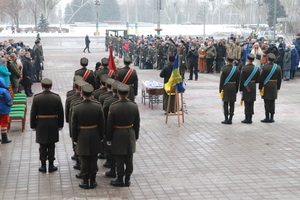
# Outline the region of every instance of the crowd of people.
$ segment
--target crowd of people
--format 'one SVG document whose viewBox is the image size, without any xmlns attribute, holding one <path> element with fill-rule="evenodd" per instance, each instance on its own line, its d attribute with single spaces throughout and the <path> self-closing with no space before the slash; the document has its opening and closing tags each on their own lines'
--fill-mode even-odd
<svg viewBox="0 0 300 200">
<path fill-rule="evenodd" d="M 298 67 L 300 51 L 300 34 L 298 34 L 292 44 L 286 44 L 284 40 L 281 40 L 279 44 L 277 44 L 267 41 L 254 39 L 251 36 L 247 38 L 239 37 L 232 34 L 226 39 L 221 39 L 217 40 L 212 37 L 209 37 L 204 40 L 202 37 L 188 37 L 179 35 L 175 37 L 166 36 L 164 37 L 150 35 L 133 38 L 125 38 L 121 36 L 115 36 L 107 34 L 105 40 L 106 50 L 109 45 L 113 45 L 114 55 L 120 58 L 124 55 L 128 56 L 133 59 L 133 64 L 140 67 L 142 69 L 151 69 L 153 68 L 162 69 L 164 65 L 168 63 L 168 57 L 178 55 L 181 72 L 183 79 L 186 70 L 190 71 L 189 80 L 198 80 L 198 72 L 203 73 L 220 73 L 221 68 L 225 65 L 226 57 L 228 55 L 234 55 L 234 65 L 239 67 L 240 70 L 247 60 L 246 55 L 247 48 L 249 48 L 250 52 L 256 56 L 253 63 L 261 69 L 266 63 L 266 58 L 269 53 L 273 53 L 276 57 L 275 62 L 280 65 L 286 81 L 294 78 L 296 69 Z"/>
<path fill-rule="evenodd" d="M 16 42 L 12 39 L 0 43 L 0 77 L 4 78 L 7 87 L 12 87 L 14 93 L 20 93 L 24 89 L 25 94 L 30 98 L 33 94 L 31 88 L 32 82 L 40 82 L 44 59 L 42 46 L 40 44 L 40 40 L 39 33 L 36 40 L 32 48 L 27 44 L 25 45 L 22 41 Z"/>
<path fill-rule="evenodd" d="M 12 102 L 12 94 L 8 91 L 12 91 L 13 94 L 21 93 L 21 90 L 25 89 L 24 90 L 27 97 L 30 97 L 34 94 L 31 90 L 31 86 L 33 82 L 40 82 L 40 74 L 43 67 L 43 51 L 40 45 L 39 33 L 32 49 L 28 45 L 24 45 L 23 41 L 16 42 L 12 39 L 7 40 L 9 41 L 0 42 L 0 94 L 1 92 L 0 101 L 0 115 L 1 137 L 1 143 L 3 144 L 12 142 L 8 139 L 7 135 L 9 119 L 9 114 L 11 110 Z"/>
</svg>

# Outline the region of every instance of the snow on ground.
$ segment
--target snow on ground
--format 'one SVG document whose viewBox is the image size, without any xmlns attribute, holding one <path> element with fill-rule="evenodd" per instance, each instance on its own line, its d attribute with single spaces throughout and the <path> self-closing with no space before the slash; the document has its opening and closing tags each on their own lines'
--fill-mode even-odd
<svg viewBox="0 0 300 200">
<path fill-rule="evenodd" d="M 221 25 L 206 25 L 205 28 L 206 37 L 210 36 L 214 36 L 214 38 L 227 38 L 231 34 L 240 35 L 246 37 L 248 37 L 252 30 L 249 28 L 241 28 L 234 25 L 229 25 L 223 24 Z M 172 36 L 176 36 L 180 35 L 187 36 L 203 36 L 204 29 L 204 25 L 168 25 L 162 24 L 161 27 L 162 29 L 161 36 L 169 35 Z M 91 24 L 87 24 L 87 26 L 78 25 L 78 26 L 73 25 L 69 26 L 62 26 L 62 28 L 67 28 L 71 31 L 68 33 L 40 33 L 44 36 L 49 37 L 55 37 L 58 35 L 61 37 L 81 37 L 86 35 L 93 36 L 96 31 L 95 25 Z M 147 25 L 140 24 L 144 26 L 138 27 L 138 35 L 155 35 L 156 24 L 145 24 Z M 105 30 L 126 30 L 126 25 L 114 25 L 100 24 L 99 27 L 100 36 L 105 36 Z M 16 36 L 23 37 L 32 37 L 36 36 L 36 32 L 32 33 L 27 33 L 23 32 L 21 33 L 16 33 Z M 8 31 L 3 25 L 4 29 L 0 34 L 0 36 L 12 36 L 11 30 L 8 27 Z M 130 24 L 130 29 L 128 34 L 135 34 L 135 30 L 134 25 Z M 28 25 L 21 25 L 20 28 L 33 27 Z M 59 27 L 59 25 L 52 25 L 55 27 Z"/>
</svg>

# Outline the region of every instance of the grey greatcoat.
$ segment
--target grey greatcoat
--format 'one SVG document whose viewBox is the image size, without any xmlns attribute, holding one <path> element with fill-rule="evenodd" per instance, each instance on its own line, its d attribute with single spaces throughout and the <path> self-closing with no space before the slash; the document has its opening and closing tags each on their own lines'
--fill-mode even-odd
<svg viewBox="0 0 300 200">
<path fill-rule="evenodd" d="M 223 101 L 226 102 L 235 102 L 236 100 L 236 94 L 238 91 L 239 82 L 240 78 L 240 73 L 237 67 L 227 84 L 223 85 L 224 83 L 224 82 L 230 73 L 233 66 L 234 65 L 228 64 L 223 67 L 221 73 L 219 87 L 219 92 L 221 93 L 222 88 L 224 90 L 224 94 Z"/>
</svg>

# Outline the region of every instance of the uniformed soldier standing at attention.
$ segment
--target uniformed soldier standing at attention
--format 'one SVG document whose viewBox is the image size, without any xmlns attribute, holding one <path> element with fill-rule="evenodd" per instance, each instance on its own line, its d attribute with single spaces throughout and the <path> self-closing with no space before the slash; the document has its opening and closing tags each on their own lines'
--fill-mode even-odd
<svg viewBox="0 0 300 200">
<path fill-rule="evenodd" d="M 129 96 L 128 98 L 133 101 L 135 100 L 135 96 L 137 95 L 138 91 L 138 78 L 136 70 L 129 67 L 131 62 L 131 59 L 128 57 L 124 57 L 124 65 L 126 66 L 118 70 L 118 80 L 122 83 L 127 85 L 130 87 Z"/>
<path fill-rule="evenodd" d="M 115 170 L 116 166 L 115 156 L 112 154 L 111 153 L 111 146 L 107 146 L 106 143 L 106 137 L 104 137 L 105 147 L 106 156 L 107 160 L 106 161 L 103 165 L 105 167 L 109 167 L 110 169 L 111 170 L 107 172 L 104 174 L 108 177 L 116 178 L 116 174 Z M 113 96 L 106 98 L 103 105 L 103 109 L 105 121 L 107 122 L 107 120 L 109 109 L 111 104 L 119 100 L 119 98 L 117 94 L 117 88 L 121 83 L 118 81 L 114 81 L 113 85 L 112 86 Z"/>
<path fill-rule="evenodd" d="M 108 70 L 109 60 L 108 58 L 102 58 L 101 63 L 102 65 L 96 73 L 95 84 L 95 90 L 99 89 L 100 85 L 100 79 L 102 75 L 107 74 L 109 77 L 114 78 L 114 74 L 113 70 L 109 69 Z"/>
<path fill-rule="evenodd" d="M 97 163 L 97 155 L 101 150 L 101 141 L 103 138 L 105 127 L 103 112 L 101 104 L 91 99 L 94 88 L 90 85 L 84 85 L 82 88 L 82 95 L 84 99 L 80 104 L 74 105 L 72 115 L 72 128 L 73 140 L 77 145 L 77 152 L 81 159 L 81 173 L 83 177 L 83 182 L 79 182 L 79 187 L 86 189 L 94 189 L 97 185 L 96 178 L 96 174 L 98 170 Z M 88 181 L 90 177 L 90 182 Z"/>
<path fill-rule="evenodd" d="M 267 62 L 268 62 L 262 69 L 261 73 L 261 77 L 259 85 L 259 88 L 261 92 L 262 98 L 264 99 L 265 115 L 265 119 L 261 120 L 261 122 L 272 123 L 276 121 L 274 121 L 275 107 L 275 100 L 277 99 L 278 91 L 279 89 L 280 91 L 281 83 L 282 79 L 281 66 L 278 65 L 274 63 L 274 61 L 276 57 L 273 53 L 269 53 L 267 57 Z"/>
<path fill-rule="evenodd" d="M 240 77 L 240 73 L 237 67 L 232 64 L 234 59 L 235 59 L 233 55 L 229 55 L 228 54 L 227 59 L 228 64 L 223 67 L 221 73 L 219 87 L 219 92 L 224 96 L 220 95 L 223 101 L 223 105 L 225 120 L 220 123 L 227 124 L 232 124 L 232 120 L 234 113 L 234 106 L 236 99 L 236 95 L 238 91 Z"/>
<path fill-rule="evenodd" d="M 256 83 L 259 83 L 260 73 L 259 67 L 252 64 L 255 58 L 256 57 L 252 54 L 248 54 L 248 63 L 247 65 L 242 67 L 241 73 L 240 90 L 242 94 L 242 100 L 244 101 L 245 107 L 244 111 L 245 113 L 245 119 L 240 122 L 250 124 L 252 123 L 252 116 L 254 113 L 254 101 L 256 101 Z"/>
<path fill-rule="evenodd" d="M 80 59 L 80 65 L 83 67 L 75 71 L 75 76 L 78 75 L 82 77 L 84 81 L 88 82 L 90 84 L 94 87 L 95 87 L 95 80 L 93 70 L 87 69 L 88 63 L 88 59 L 84 57 Z"/>
<path fill-rule="evenodd" d="M 182 79 L 185 79 L 186 63 L 186 50 L 185 43 L 182 39 L 181 42 L 179 50 L 179 59 L 178 63 L 180 68 L 180 73 L 182 77 Z"/>
<path fill-rule="evenodd" d="M 140 119 L 138 107 L 136 103 L 131 101 L 127 98 L 130 89 L 128 85 L 120 84 L 118 87 L 118 93 L 120 100 L 110 105 L 107 123 L 107 130 L 106 134 L 107 138 L 107 144 L 112 146 L 112 152 L 115 156 L 117 165 L 117 180 L 109 182 L 112 185 L 121 187 L 126 186 L 130 186 L 130 177 L 133 171 L 133 154 L 136 150 L 136 142 L 139 137 Z M 127 166 L 124 172 L 124 164 Z M 125 185 L 123 178 L 125 173 Z"/>
<path fill-rule="evenodd" d="M 62 103 L 61 99 L 59 95 L 51 92 L 52 85 L 52 81 L 47 78 L 41 80 L 41 84 L 43 92 L 39 93 L 34 96 L 31 109 L 30 120 L 30 125 L 32 129 L 36 131 L 36 142 L 40 144 L 39 152 L 40 154 L 41 166 L 39 169 L 40 172 L 46 172 L 46 160 L 49 160 L 49 165 L 48 172 L 55 172 L 58 168 L 53 165 L 55 158 L 55 143 L 59 141 L 59 136 L 58 131 L 62 129 L 64 124 L 64 115 Z"/>
</svg>

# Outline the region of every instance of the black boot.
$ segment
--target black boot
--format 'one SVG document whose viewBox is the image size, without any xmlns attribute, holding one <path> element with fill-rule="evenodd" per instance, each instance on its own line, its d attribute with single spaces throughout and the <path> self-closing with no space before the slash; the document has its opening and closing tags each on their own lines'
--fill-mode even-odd
<svg viewBox="0 0 300 200">
<path fill-rule="evenodd" d="M 51 162 L 49 159 L 49 166 L 48 171 L 51 172 L 57 171 L 59 169 L 55 166 L 54 165 L 54 161 L 52 160 Z"/>
<path fill-rule="evenodd" d="M 81 170 L 79 158 L 78 156 L 76 159 L 76 164 L 74 165 L 73 166 L 74 169 Z"/>
<path fill-rule="evenodd" d="M 248 120 L 249 124 L 252 124 L 252 115 L 251 114 L 247 116 L 249 117 Z"/>
<path fill-rule="evenodd" d="M 106 159 L 106 155 L 103 153 L 99 153 L 98 155 L 98 159 Z"/>
<path fill-rule="evenodd" d="M 1 144 L 9 143 L 12 141 L 8 139 L 7 134 L 6 132 L 3 133 L 1 133 L 2 141 L 1 139 Z"/>
<path fill-rule="evenodd" d="M 270 114 L 270 123 L 271 123 L 275 122 L 274 118 L 274 114 Z"/>
<path fill-rule="evenodd" d="M 128 188 L 131 184 L 130 179 L 130 175 L 126 175 L 125 178 L 125 186 L 128 186 Z"/>
<path fill-rule="evenodd" d="M 91 177 L 90 182 L 90 189 L 95 189 L 93 188 L 97 187 L 98 183 L 97 185 L 96 178 L 96 173 L 92 174 L 89 176 Z"/>
<path fill-rule="evenodd" d="M 249 117 L 246 113 L 245 115 L 245 119 L 240 122 L 244 123 L 248 123 L 249 121 Z"/>
<path fill-rule="evenodd" d="M 39 172 L 47 173 L 46 172 L 46 161 L 41 161 L 41 167 L 39 168 Z"/>
<path fill-rule="evenodd" d="M 83 175 L 80 173 L 78 173 L 74 176 L 79 179 L 83 179 Z"/>
<path fill-rule="evenodd" d="M 111 185 L 119 187 L 123 187 L 124 186 L 123 175 L 118 175 L 118 177 L 115 181 L 111 181 L 110 184 Z"/>
<path fill-rule="evenodd" d="M 228 120 L 228 124 L 232 124 L 233 113 L 232 115 L 231 113 Z"/>
<path fill-rule="evenodd" d="M 227 114 L 223 115 L 225 116 L 225 120 L 220 123 L 224 124 L 228 124 L 228 115 Z"/>
<path fill-rule="evenodd" d="M 265 119 L 261 120 L 261 122 L 268 123 L 270 122 L 269 117 L 269 113 L 267 112 L 265 112 Z"/>
<path fill-rule="evenodd" d="M 89 189 L 89 183 L 88 182 L 89 178 L 89 174 L 85 175 L 83 175 L 83 181 L 79 183 L 79 187 L 85 189 Z"/>
<path fill-rule="evenodd" d="M 105 176 L 113 178 L 116 178 L 116 175 L 115 168 L 111 168 L 111 170 L 105 173 Z"/>
<path fill-rule="evenodd" d="M 76 160 L 78 156 L 78 154 L 77 156 L 75 152 L 73 156 L 71 156 L 71 157 L 72 160 Z"/>
</svg>

